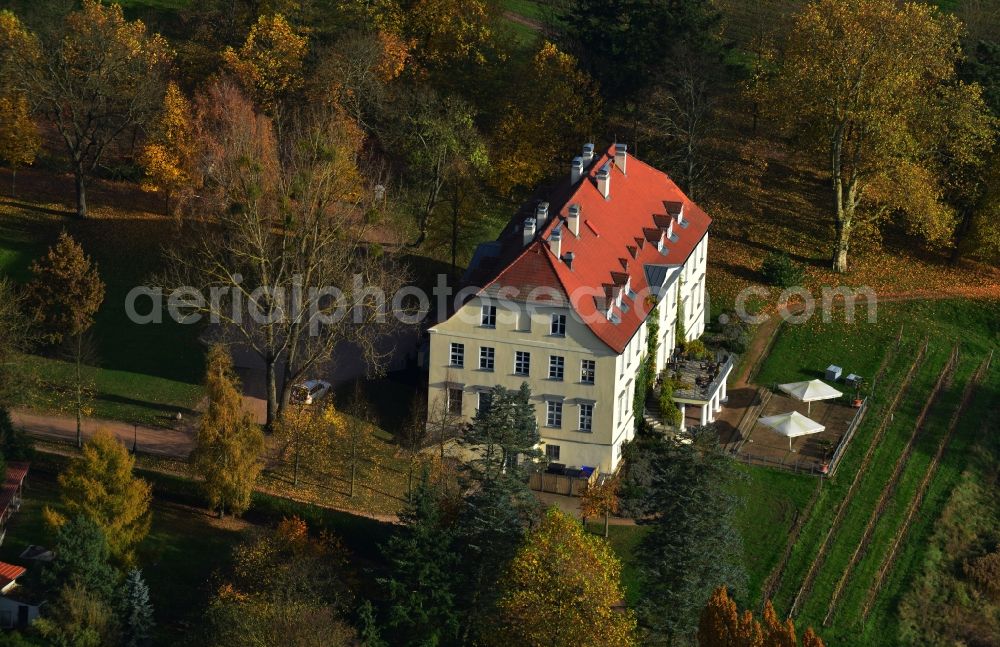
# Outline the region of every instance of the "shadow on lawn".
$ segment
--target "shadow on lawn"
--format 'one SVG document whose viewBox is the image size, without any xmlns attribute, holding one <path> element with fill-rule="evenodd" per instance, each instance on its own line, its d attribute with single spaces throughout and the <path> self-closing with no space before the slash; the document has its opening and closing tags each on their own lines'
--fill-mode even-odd
<svg viewBox="0 0 1000 647">
<path fill-rule="evenodd" d="M 64 217 L 71 217 L 75 216 L 75 211 L 64 209 L 57 209 L 49 207 L 45 207 L 25 202 L 18 201 L 15 199 L 9 199 L 0 201 L 0 205 L 12 207 L 28 211 Z"/>
<path fill-rule="evenodd" d="M 179 412 L 186 416 L 192 416 L 198 414 L 195 410 L 190 408 L 174 405 L 168 405 L 140 399 L 105 393 L 98 393 L 94 398 L 99 401 L 130 406 L 134 406 L 165 413 L 164 420 L 173 420 L 175 414 Z"/>
</svg>

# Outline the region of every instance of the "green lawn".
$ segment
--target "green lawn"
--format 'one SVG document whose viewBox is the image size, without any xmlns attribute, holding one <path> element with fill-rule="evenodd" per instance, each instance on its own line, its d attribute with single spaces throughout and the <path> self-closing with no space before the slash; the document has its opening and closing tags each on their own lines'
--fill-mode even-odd
<svg viewBox="0 0 1000 647">
<path fill-rule="evenodd" d="M 886 553 L 952 416 L 966 383 L 988 349 L 997 347 L 1000 339 L 1000 319 L 997 302 L 945 301 L 887 304 L 880 307 L 878 323 L 788 325 L 782 330 L 758 380 L 765 384 L 811 377 L 829 363 L 840 363 L 846 370 L 872 376 L 903 322 L 904 339 L 899 353 L 889 363 L 884 379 L 873 395 L 873 406 L 843 458 L 835 477 L 824 487 L 792 553 L 774 601 L 780 612 L 787 611 L 823 541 L 869 446 L 874 433 L 925 335 L 931 339 L 928 354 L 888 426 L 829 546 L 827 556 L 799 610 L 798 623 L 820 628 L 835 588 L 849 564 L 875 506 L 891 476 L 897 460 L 911 436 L 917 416 L 926 403 L 955 340 L 961 340 L 961 353 L 953 381 L 946 384 L 915 442 L 913 453 L 897 480 L 894 493 L 875 524 L 870 543 L 848 579 L 831 625 L 819 631 L 836 642 L 855 640 L 860 631 L 869 631 L 867 644 L 893 644 L 896 639 L 894 628 L 900 585 L 923 546 L 920 541 L 940 514 L 945 493 L 962 471 L 974 422 L 964 422 L 971 412 L 967 412 L 919 510 L 916 521 L 868 623 L 862 628 L 859 616 L 866 592 Z"/>
<path fill-rule="evenodd" d="M 992 432 L 1000 426 L 1000 410 L 994 404 L 1000 400 L 1000 370 L 994 369 L 984 382 L 983 389 L 972 402 L 970 410 L 961 419 L 954 443 L 945 455 L 939 473 L 910 529 L 910 539 L 903 548 L 864 629 L 866 635 L 884 626 L 890 635 L 898 635 L 902 644 L 956 644 L 964 642 L 970 627 L 976 627 L 976 633 L 983 643 L 1000 643 L 1000 599 L 991 600 L 963 574 L 963 565 L 969 559 L 981 556 L 995 541 L 1000 522 L 1000 508 L 996 504 L 995 488 L 1000 471 L 1000 436 Z M 939 518 L 924 513 L 924 508 L 942 506 Z M 960 471 L 958 458 L 966 459 L 967 467 Z"/>
<path fill-rule="evenodd" d="M 876 310 L 877 322 L 868 323 L 863 305 L 858 306 L 853 323 L 845 323 L 842 310 L 833 311 L 830 322 L 824 323 L 818 314 L 804 324 L 785 324 L 756 380 L 758 384 L 767 385 L 821 377 L 827 365 L 834 364 L 843 367 L 845 375 L 852 372 L 871 379 L 891 342 L 903 327 L 904 337 L 915 339 L 929 336 L 934 339 L 944 339 L 946 344 L 957 339 L 967 340 L 977 350 L 1000 344 L 1000 301 L 942 300 L 883 303 Z"/>
<path fill-rule="evenodd" d="M 758 608 L 764 601 L 760 599 L 764 582 L 777 564 L 785 548 L 787 538 L 798 515 L 803 512 L 818 483 L 814 477 L 794 474 L 762 467 L 738 464 L 738 469 L 743 477 L 735 483 L 735 494 L 742 500 L 735 520 L 742 537 L 744 557 L 743 563 L 747 576 L 747 598 L 739 602 L 750 608 Z"/>
<path fill-rule="evenodd" d="M 625 592 L 625 599 L 629 606 L 633 608 L 641 596 L 638 579 L 638 567 L 635 556 L 636 548 L 648 529 L 644 526 L 628 525 L 610 525 L 609 530 L 608 542 L 622 563 L 622 582 Z M 604 528 L 603 521 L 589 521 L 586 527 L 591 532 L 603 536 Z"/>
<path fill-rule="evenodd" d="M 27 209 L 0 203 L 0 272 L 20 281 L 28 280 L 30 262 L 44 253 L 63 228 L 70 232 L 93 258 L 106 285 L 106 295 L 89 335 L 86 375 L 96 388 L 93 416 L 155 424 L 163 422 L 172 412 L 192 410 L 200 399 L 203 349 L 197 340 L 199 326 L 174 324 L 164 312 L 164 323 L 140 325 L 129 320 L 124 307 L 127 293 L 136 286 L 153 284 L 153 274 L 161 268 L 161 245 L 177 233 L 173 221 L 163 218 L 97 218 L 81 221 L 54 214 Z M 67 399 L 58 393 L 69 385 L 74 366 L 66 361 L 67 353 L 58 349 L 44 349 L 20 361 L 20 382 L 23 387 L 17 405 L 49 410 L 60 410 Z"/>
<path fill-rule="evenodd" d="M 544 2 L 540 2 L 536 0 L 504 0 L 502 4 L 505 10 L 509 11 L 546 24 L 552 17 L 552 9 Z"/>
</svg>

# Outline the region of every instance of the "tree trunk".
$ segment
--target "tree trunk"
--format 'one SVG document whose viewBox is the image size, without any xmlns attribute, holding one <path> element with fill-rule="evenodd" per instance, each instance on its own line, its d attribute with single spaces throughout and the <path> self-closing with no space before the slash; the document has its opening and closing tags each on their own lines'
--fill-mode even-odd
<svg viewBox="0 0 1000 647">
<path fill-rule="evenodd" d="M 832 269 L 839 273 L 845 273 L 848 268 L 848 253 L 851 229 L 857 203 L 856 197 L 858 189 L 856 171 L 845 179 L 843 157 L 843 142 L 845 125 L 841 124 L 835 130 L 831 139 L 830 157 L 830 167 L 834 202 L 836 235 L 836 245 L 832 259 Z"/>
<path fill-rule="evenodd" d="M 11 193 L 11 198 L 16 198 L 16 167 L 12 167 Z"/>
<path fill-rule="evenodd" d="M 970 231 L 973 219 L 973 209 L 964 207 L 961 211 L 961 219 L 956 229 L 954 237 L 954 244 L 949 257 L 949 264 L 953 266 L 958 264 L 966 250 L 966 238 Z"/>
<path fill-rule="evenodd" d="M 294 454 L 293 475 L 293 486 L 298 487 L 298 480 L 300 460 L 300 440 L 297 436 L 297 431 L 296 433 Z"/>
<path fill-rule="evenodd" d="M 85 176 L 82 168 L 79 164 L 74 173 L 76 196 L 76 215 L 80 218 L 86 218 L 87 214 Z"/>
<path fill-rule="evenodd" d="M 357 459 L 357 443 L 356 432 L 354 437 L 352 437 L 351 458 L 350 481 L 350 492 L 349 496 L 353 498 L 355 494 L 356 463 Z"/>
<path fill-rule="evenodd" d="M 849 222 L 838 220 L 836 227 L 836 233 L 837 241 L 832 263 L 833 270 L 839 273 L 843 273 L 847 271 L 848 267 L 848 255 L 850 231 L 851 227 Z"/>
<path fill-rule="evenodd" d="M 607 538 L 609 537 L 609 519 L 610 513 L 606 509 L 604 517 L 604 537 Z"/>
<path fill-rule="evenodd" d="M 279 407 L 277 389 L 276 360 L 273 356 L 265 356 L 266 373 L 265 377 L 266 385 L 266 427 L 269 432 L 273 429 L 273 425 L 278 416 Z"/>
</svg>

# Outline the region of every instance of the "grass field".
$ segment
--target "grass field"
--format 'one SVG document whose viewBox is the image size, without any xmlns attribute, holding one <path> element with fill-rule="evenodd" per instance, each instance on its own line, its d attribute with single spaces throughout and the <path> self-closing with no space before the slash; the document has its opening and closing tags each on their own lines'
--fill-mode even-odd
<svg viewBox="0 0 1000 647">
<path fill-rule="evenodd" d="M 887 303 L 880 308 L 877 324 L 785 326 L 761 372 L 760 382 L 767 383 L 815 376 L 816 370 L 838 358 L 846 370 L 872 375 L 900 325 L 904 323 L 901 351 L 888 366 L 885 379 L 876 389 L 873 408 L 859 429 L 835 475 L 824 488 L 795 545 L 775 598 L 779 611 L 788 611 L 818 553 L 883 415 L 885 405 L 897 389 L 924 335 L 930 336 L 929 351 L 887 427 L 828 545 L 828 550 L 797 610 L 797 622 L 814 626 L 833 644 L 847 644 L 865 631 L 868 644 L 895 644 L 895 617 L 900 588 L 921 553 L 921 539 L 941 513 L 943 497 L 963 469 L 970 437 L 979 422 L 966 411 L 924 498 L 895 565 L 865 625 L 861 621 L 861 611 L 869 587 L 890 548 L 910 502 L 944 434 L 969 378 L 987 351 L 998 346 L 1000 328 L 997 302 L 978 301 Z M 961 340 L 961 353 L 951 381 L 946 383 L 914 441 L 913 450 L 895 481 L 891 479 L 896 463 L 913 435 L 915 421 L 925 406 L 955 341 Z M 881 513 L 875 519 L 866 550 L 855 560 L 853 556 L 884 490 L 890 495 Z M 845 572 L 844 589 L 827 627 L 822 627 L 832 596 Z M 991 400 L 981 394 L 973 400 L 973 409 Z M 986 384 L 986 392 L 995 394 L 995 388 Z M 996 380 L 996 368 L 988 379 Z"/>
<path fill-rule="evenodd" d="M 988 595 L 964 573 L 964 566 L 969 560 L 983 556 L 994 546 L 1000 522 L 1000 508 L 996 504 L 996 485 L 1000 476 L 1000 436 L 992 432 L 1000 426 L 1000 410 L 994 404 L 1000 400 L 1000 372 L 994 371 L 985 384 L 983 392 L 960 423 L 972 427 L 957 436 L 952 449 L 968 456 L 966 470 L 959 472 L 952 466 L 946 471 L 942 465 L 941 475 L 927 495 L 927 501 L 944 501 L 940 518 L 918 517 L 912 526 L 911 537 L 900 554 L 895 571 L 885 585 L 885 594 L 873 610 L 866 632 L 872 630 L 877 622 L 886 622 L 903 644 L 957 644 L 973 637 L 982 644 L 1000 644 L 1000 601 Z"/>
<path fill-rule="evenodd" d="M 790 531 L 798 515 L 802 514 L 818 483 L 814 477 L 789 473 L 762 467 L 738 464 L 737 468 L 745 478 L 736 482 L 736 495 L 742 500 L 735 520 L 743 541 L 743 563 L 747 578 L 747 598 L 738 602 L 749 608 L 756 608 L 763 604 L 761 597 L 764 581 L 779 561 Z"/>
<path fill-rule="evenodd" d="M 622 584 L 625 591 L 625 599 L 629 606 L 633 607 L 640 598 L 641 592 L 638 581 L 638 568 L 634 554 L 636 548 L 647 531 L 647 527 L 631 525 L 610 525 L 609 530 L 608 542 L 622 563 Z M 586 527 L 591 532 L 603 536 L 604 528 L 603 521 L 589 521 Z"/>
<path fill-rule="evenodd" d="M 26 203 L 0 202 L 0 272 L 22 282 L 30 278 L 29 263 L 43 254 L 63 229 L 75 237 L 96 263 L 106 286 L 106 295 L 90 333 L 86 375 L 95 388 L 93 416 L 158 425 L 176 410 L 191 411 L 200 399 L 203 350 L 197 340 L 198 326 L 174 324 L 167 316 L 162 324 L 137 325 L 128 319 L 124 306 L 127 293 L 134 287 L 151 283 L 153 273 L 160 269 L 161 245 L 176 233 L 172 221 L 154 217 L 123 217 L 100 211 L 92 218 L 82 222 Z M 22 386 L 19 405 L 49 410 L 61 408 L 59 392 L 67 386 L 75 369 L 60 349 L 45 349 L 41 353 L 25 356 L 19 367 Z"/>
</svg>

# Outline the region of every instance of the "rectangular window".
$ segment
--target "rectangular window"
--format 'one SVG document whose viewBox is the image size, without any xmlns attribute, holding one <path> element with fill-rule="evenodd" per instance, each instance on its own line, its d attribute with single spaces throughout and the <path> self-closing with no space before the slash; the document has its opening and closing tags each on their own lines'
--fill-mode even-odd
<svg viewBox="0 0 1000 647">
<path fill-rule="evenodd" d="M 524 376 L 528 376 L 530 372 L 530 353 L 523 351 L 515 351 L 515 357 L 514 374 Z"/>
<path fill-rule="evenodd" d="M 591 432 L 592 430 L 593 416 L 594 404 L 585 403 L 580 404 L 579 415 L 579 430 L 583 432 Z"/>
<path fill-rule="evenodd" d="M 564 357 L 560 356 L 550 356 L 549 369 L 549 379 L 562 381 L 564 378 Z"/>
<path fill-rule="evenodd" d="M 463 390 L 460 388 L 448 388 L 448 412 L 453 415 L 460 416 L 462 415 L 462 404 Z"/>
<path fill-rule="evenodd" d="M 566 330 L 566 315 L 562 314 L 553 314 L 551 319 L 550 334 L 557 336 L 565 336 Z"/>
<path fill-rule="evenodd" d="M 560 458 L 560 446 L 556 445 L 546 444 L 546 458 L 550 461 L 558 461 Z"/>
<path fill-rule="evenodd" d="M 581 382 L 587 384 L 595 384 L 596 368 L 596 360 L 585 360 L 587 359 L 581 361 Z"/>
<path fill-rule="evenodd" d="M 493 371 L 495 366 L 495 349 L 492 347 L 480 347 L 479 369 L 484 370 Z"/>
<path fill-rule="evenodd" d="M 464 344 L 460 343 L 456 343 L 452 342 L 450 346 L 450 364 L 452 367 L 461 368 L 464 366 Z"/>
<path fill-rule="evenodd" d="M 483 391 L 478 394 L 478 405 L 479 411 L 484 412 L 484 413 L 488 411 L 492 402 L 492 393 L 487 391 Z"/>
<path fill-rule="evenodd" d="M 481 322 L 482 326 L 492 328 L 496 326 L 496 307 L 491 305 L 482 305 Z"/>
<path fill-rule="evenodd" d="M 518 312 L 517 319 L 517 330 L 521 332 L 531 332 L 531 317 L 530 312 L 525 309 Z"/>
<path fill-rule="evenodd" d="M 549 400 L 547 403 L 547 409 L 546 426 L 554 428 L 560 428 L 562 424 L 562 408 L 563 404 L 561 401 Z"/>
</svg>

